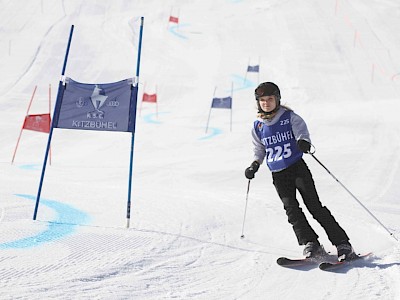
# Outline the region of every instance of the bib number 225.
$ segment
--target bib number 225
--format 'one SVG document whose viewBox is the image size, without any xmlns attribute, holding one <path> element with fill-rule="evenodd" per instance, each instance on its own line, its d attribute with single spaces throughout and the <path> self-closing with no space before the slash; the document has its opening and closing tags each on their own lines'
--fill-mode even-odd
<svg viewBox="0 0 400 300">
<path fill-rule="evenodd" d="M 267 161 L 270 162 L 282 160 L 283 158 L 287 158 L 291 156 L 292 154 L 292 152 L 290 148 L 290 143 L 286 143 L 288 144 L 284 144 L 284 146 L 276 146 L 273 148 L 268 148 L 266 149 L 267 155 Z"/>
</svg>

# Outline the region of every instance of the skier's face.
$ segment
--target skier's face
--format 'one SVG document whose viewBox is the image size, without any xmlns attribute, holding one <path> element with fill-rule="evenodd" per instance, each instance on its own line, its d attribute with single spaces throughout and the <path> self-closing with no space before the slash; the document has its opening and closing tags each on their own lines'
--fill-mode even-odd
<svg viewBox="0 0 400 300">
<path fill-rule="evenodd" d="M 270 95 L 272 96 L 263 96 L 258 99 L 261 109 L 266 112 L 270 112 L 274 110 L 276 107 L 276 99 L 274 95 Z"/>
</svg>

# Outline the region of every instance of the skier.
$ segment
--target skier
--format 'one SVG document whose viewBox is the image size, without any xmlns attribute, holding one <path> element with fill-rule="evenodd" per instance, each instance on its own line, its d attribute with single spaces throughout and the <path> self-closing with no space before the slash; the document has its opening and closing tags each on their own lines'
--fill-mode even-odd
<svg viewBox="0 0 400 300">
<path fill-rule="evenodd" d="M 250 180 L 254 177 L 264 159 L 272 173 L 273 183 L 282 202 L 289 222 L 292 226 L 298 241 L 299 245 L 305 245 L 303 253 L 304 257 L 317 257 L 326 253 L 318 240 L 318 236 L 308 222 L 296 198 L 296 189 L 299 191 L 305 205 L 308 210 L 324 229 L 330 241 L 337 249 L 338 261 L 354 258 L 355 254 L 346 232 L 340 226 L 326 207 L 321 205 L 311 173 L 302 157 L 304 153 L 310 153 L 311 143 L 309 132 L 303 119 L 289 108 L 280 104 L 281 94 L 278 86 L 271 82 L 263 82 L 256 88 L 255 93 L 258 109 L 258 117 L 252 129 L 252 139 L 254 147 L 254 160 L 245 171 L 245 177 Z"/>
</svg>

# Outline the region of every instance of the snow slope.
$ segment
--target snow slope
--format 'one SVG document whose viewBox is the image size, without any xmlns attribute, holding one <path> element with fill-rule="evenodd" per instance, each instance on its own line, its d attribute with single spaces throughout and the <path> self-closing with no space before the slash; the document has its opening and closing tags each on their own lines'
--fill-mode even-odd
<svg viewBox="0 0 400 300">
<path fill-rule="evenodd" d="M 314 268 L 309 270 L 288 270 L 275 265 L 276 258 L 283 255 L 297 257 L 302 255 L 272 184 L 270 172 L 263 166 L 251 182 L 245 226 L 245 238 L 241 239 L 247 184 L 243 172 L 252 160 L 250 129 L 256 113 L 253 92 L 258 79 L 256 74 L 245 74 L 248 65 L 261 62 L 260 81 L 275 81 L 280 86 L 284 102 L 306 119 L 316 150 L 316 156 L 395 236 L 400 237 L 399 215 L 400 141 L 398 112 L 400 92 L 399 28 L 400 4 L 395 0 L 266 1 L 260 0 L 165 0 L 124 0 L 22 1 L 0 0 L 0 135 L 0 299 L 344 299 L 400 299 L 400 244 L 381 226 L 309 155 L 305 159 L 312 171 L 321 198 L 347 232 L 357 252 L 374 252 L 373 259 L 337 273 L 327 273 Z M 145 17 L 139 93 L 158 91 L 158 116 L 153 105 L 145 103 L 137 120 L 130 229 L 125 229 L 130 147 L 130 134 L 54 129 L 51 162 L 47 168 L 37 220 L 32 219 L 47 139 L 47 134 L 24 130 L 14 164 L 11 160 L 34 86 L 37 90 L 30 113 L 48 112 L 48 90 L 50 84 L 52 105 L 56 97 L 70 26 L 76 25 L 65 75 L 81 82 L 98 83 L 118 81 L 135 75 L 140 16 Z M 233 82 L 233 122 L 231 131 L 228 110 L 213 110 L 207 134 L 205 130 L 213 94 L 221 98 L 230 94 Z M 319 225 L 310 219 L 326 249 L 335 253 Z M 180 24 L 167 24 L 170 14 L 179 16 Z"/>
</svg>

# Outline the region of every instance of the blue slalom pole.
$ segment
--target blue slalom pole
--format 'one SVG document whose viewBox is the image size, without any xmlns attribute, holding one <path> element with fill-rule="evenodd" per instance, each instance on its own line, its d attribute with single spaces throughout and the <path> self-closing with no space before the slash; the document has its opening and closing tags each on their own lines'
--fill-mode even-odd
<svg viewBox="0 0 400 300">
<path fill-rule="evenodd" d="M 59 83 L 58 91 L 53 116 L 53 118 L 49 134 L 45 155 L 44 161 L 42 169 L 41 175 L 35 207 L 34 211 L 33 220 L 36 220 L 39 204 L 42 187 L 44 179 L 47 162 L 53 132 L 54 126 L 56 123 L 55 117 L 59 108 L 63 94 L 64 90 L 62 79 L 65 73 L 66 66 L 70 48 L 74 27 L 72 24 L 70 31 L 70 33 L 67 47 L 63 66 L 61 79 Z"/>
<path fill-rule="evenodd" d="M 135 98 L 136 98 L 134 102 L 135 103 L 134 108 L 134 122 L 132 132 L 131 144 L 130 159 L 129 179 L 128 184 L 128 190 L 127 213 L 127 223 L 126 227 L 129 228 L 130 223 L 131 201 L 132 180 L 133 166 L 134 143 L 135 137 L 136 110 L 137 100 L 137 91 L 139 83 L 140 60 L 141 54 L 142 40 L 144 20 L 144 17 L 141 17 L 141 21 L 139 37 L 138 52 L 137 60 L 136 77 L 136 83 L 135 81 L 136 87 L 133 88 L 136 89 Z"/>
</svg>

